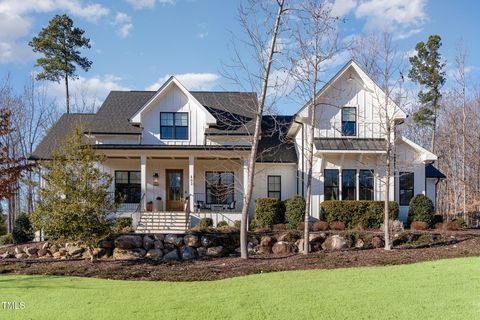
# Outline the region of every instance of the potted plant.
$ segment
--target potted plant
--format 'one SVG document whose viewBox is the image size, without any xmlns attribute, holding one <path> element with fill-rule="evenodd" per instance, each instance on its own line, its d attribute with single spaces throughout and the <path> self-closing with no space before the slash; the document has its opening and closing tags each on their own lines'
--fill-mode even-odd
<svg viewBox="0 0 480 320">
<path fill-rule="evenodd" d="M 163 205 L 162 198 L 160 197 L 156 197 L 154 208 L 154 209 L 156 212 L 160 212 L 163 211 Z"/>
<path fill-rule="evenodd" d="M 152 211 L 153 209 L 153 203 L 154 202 L 150 201 L 148 202 L 147 202 L 146 206 L 146 210 L 148 211 Z"/>
</svg>

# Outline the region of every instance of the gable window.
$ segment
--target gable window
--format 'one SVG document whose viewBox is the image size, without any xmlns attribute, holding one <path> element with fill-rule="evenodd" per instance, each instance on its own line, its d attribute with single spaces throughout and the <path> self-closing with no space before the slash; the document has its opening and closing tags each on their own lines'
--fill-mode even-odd
<svg viewBox="0 0 480 320">
<path fill-rule="evenodd" d="M 374 171 L 372 170 L 360 170 L 359 173 L 359 200 L 374 200 Z"/>
<path fill-rule="evenodd" d="M 346 107 L 342 108 L 342 136 L 356 136 L 356 108 L 354 107 Z"/>
<path fill-rule="evenodd" d="M 234 172 L 206 172 L 206 204 L 231 204 L 234 200 Z"/>
<path fill-rule="evenodd" d="M 269 175 L 267 178 L 267 182 L 268 198 L 275 198 L 279 200 L 281 200 L 281 176 L 277 176 Z"/>
<path fill-rule="evenodd" d="M 400 172 L 399 183 L 399 200 L 401 206 L 408 206 L 410 202 L 414 195 L 414 173 L 412 172 Z"/>
<path fill-rule="evenodd" d="M 161 139 L 184 140 L 188 139 L 188 112 L 179 112 L 175 113 L 171 112 L 160 112 L 160 135 Z"/>
<path fill-rule="evenodd" d="M 342 200 L 355 200 L 356 198 L 356 170 L 354 169 L 345 169 L 343 170 L 342 171 Z"/>
<path fill-rule="evenodd" d="M 324 172 L 324 196 L 325 200 L 339 200 L 339 170 L 337 169 L 325 169 Z"/>
<path fill-rule="evenodd" d="M 140 171 L 115 171 L 115 198 L 120 200 L 125 203 L 139 203 L 141 196 L 141 176 Z"/>
</svg>

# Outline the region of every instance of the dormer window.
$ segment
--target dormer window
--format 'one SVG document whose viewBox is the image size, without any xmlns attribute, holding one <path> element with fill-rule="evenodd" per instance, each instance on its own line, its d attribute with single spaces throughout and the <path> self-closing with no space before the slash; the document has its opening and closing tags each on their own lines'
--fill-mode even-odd
<svg viewBox="0 0 480 320">
<path fill-rule="evenodd" d="M 356 136 L 356 108 L 354 107 L 346 107 L 342 108 L 342 136 Z"/>
<path fill-rule="evenodd" d="M 168 140 L 188 140 L 188 112 L 160 112 L 160 138 Z"/>
</svg>

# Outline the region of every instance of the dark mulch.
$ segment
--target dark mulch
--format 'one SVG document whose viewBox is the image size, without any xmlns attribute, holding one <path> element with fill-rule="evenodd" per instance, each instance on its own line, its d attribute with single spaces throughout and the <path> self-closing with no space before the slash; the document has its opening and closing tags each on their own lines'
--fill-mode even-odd
<svg viewBox="0 0 480 320">
<path fill-rule="evenodd" d="M 248 260 L 244 260 L 238 257 L 229 257 L 188 262 L 165 263 L 145 260 L 131 261 L 121 261 L 103 260 L 93 263 L 83 260 L 48 260 L 40 259 L 19 261 L 15 260 L 0 260 L 0 274 L 22 274 L 61 275 L 91 277 L 114 279 L 180 281 L 200 281 L 215 280 L 251 274 L 279 271 L 315 269 L 328 269 L 349 267 L 395 265 L 450 258 L 474 256 L 480 256 L 480 232 L 450 232 L 455 235 L 458 242 L 445 245 L 422 248 L 410 248 L 394 249 L 388 252 L 382 249 L 358 250 L 351 250 L 332 252 L 319 252 L 306 255 L 296 254 L 284 257 L 268 256 L 256 256 Z M 5 251 L 4 246 L 0 251 Z"/>
</svg>

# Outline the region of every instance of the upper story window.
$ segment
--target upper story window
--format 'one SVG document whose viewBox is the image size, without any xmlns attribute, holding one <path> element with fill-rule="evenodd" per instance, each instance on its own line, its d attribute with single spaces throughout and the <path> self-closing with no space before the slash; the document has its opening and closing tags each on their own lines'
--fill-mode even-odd
<svg viewBox="0 0 480 320">
<path fill-rule="evenodd" d="M 356 108 L 354 107 L 345 107 L 343 108 L 342 109 L 342 136 L 356 136 L 356 131 L 357 127 L 356 122 Z"/>
<path fill-rule="evenodd" d="M 188 140 L 188 112 L 160 112 L 160 139 L 184 140 Z"/>
</svg>

